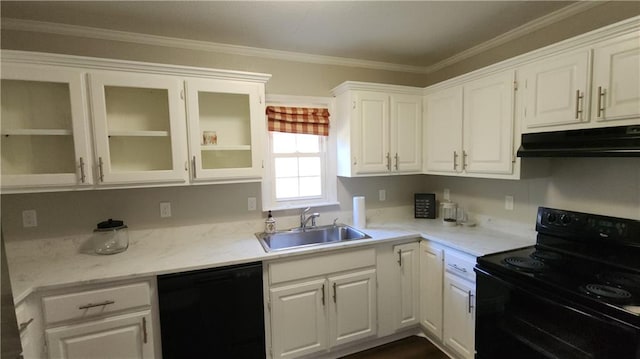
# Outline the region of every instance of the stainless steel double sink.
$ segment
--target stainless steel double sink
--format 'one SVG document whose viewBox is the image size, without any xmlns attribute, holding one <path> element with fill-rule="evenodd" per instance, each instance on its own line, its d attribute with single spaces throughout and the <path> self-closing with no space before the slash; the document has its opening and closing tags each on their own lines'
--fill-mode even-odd
<svg viewBox="0 0 640 359">
<path fill-rule="evenodd" d="M 272 234 L 262 233 L 256 233 L 256 236 L 263 247 L 267 252 L 302 247 L 319 245 L 370 238 L 367 234 L 344 224 L 332 225 L 313 227 L 303 229 L 299 228 L 276 232 Z"/>
</svg>

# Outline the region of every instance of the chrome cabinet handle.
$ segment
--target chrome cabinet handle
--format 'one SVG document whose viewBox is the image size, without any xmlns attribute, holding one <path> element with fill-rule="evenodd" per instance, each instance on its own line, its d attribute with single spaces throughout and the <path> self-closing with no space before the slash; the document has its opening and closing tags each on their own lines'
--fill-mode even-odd
<svg viewBox="0 0 640 359">
<path fill-rule="evenodd" d="M 34 318 L 31 318 L 25 322 L 20 323 L 19 326 L 19 332 L 22 333 L 26 330 L 29 325 L 34 321 Z"/>
<path fill-rule="evenodd" d="M 391 171 L 391 158 L 389 153 L 387 153 L 386 156 L 387 161 L 387 165 L 388 171 Z"/>
<path fill-rule="evenodd" d="M 333 291 L 334 291 L 333 295 L 333 299 L 334 303 L 337 303 L 337 291 L 336 284 L 334 281 L 333 286 Z"/>
<path fill-rule="evenodd" d="M 399 171 L 399 156 L 396 152 L 395 157 L 395 170 L 398 171 Z"/>
<path fill-rule="evenodd" d="M 597 111 L 597 117 L 602 117 L 604 113 L 604 98 L 606 90 L 599 86 L 598 89 Z"/>
<path fill-rule="evenodd" d="M 142 319 L 143 338 L 143 343 L 146 344 L 148 342 L 147 337 L 147 330 L 146 319 L 144 316 Z"/>
<path fill-rule="evenodd" d="M 397 253 L 398 253 L 398 260 L 397 262 L 401 268 L 402 266 L 402 251 L 400 248 Z"/>
<path fill-rule="evenodd" d="M 454 264 L 449 264 L 447 265 L 463 273 L 467 273 L 467 269 L 463 267 L 459 267 L 458 265 Z"/>
<path fill-rule="evenodd" d="M 197 177 L 196 172 L 196 156 L 194 155 L 192 160 L 193 166 L 193 177 L 195 178 Z"/>
<path fill-rule="evenodd" d="M 472 301 L 473 295 L 471 291 L 469 289 L 468 294 L 468 313 L 471 313 L 473 306 Z"/>
<path fill-rule="evenodd" d="M 78 307 L 79 310 L 83 310 L 96 307 L 101 307 L 112 304 L 115 304 L 115 301 L 111 300 L 106 300 L 106 301 L 98 303 L 92 304 L 94 303 L 90 303 Z"/>
<path fill-rule="evenodd" d="M 463 170 L 465 170 L 467 165 L 466 161 L 467 157 L 467 154 L 465 150 L 463 150 L 462 167 Z"/>
<path fill-rule="evenodd" d="M 99 178 L 101 182 L 104 182 L 104 174 L 103 165 L 103 161 L 101 157 L 99 157 L 98 165 L 99 173 Z"/>
<path fill-rule="evenodd" d="M 580 90 L 576 90 L 576 100 L 575 117 L 576 119 L 580 119 L 583 111 L 582 106 L 582 104 L 584 96 L 582 93 L 582 95 L 580 94 Z"/>
<path fill-rule="evenodd" d="M 453 170 L 456 171 L 457 169 L 457 159 L 458 155 L 456 151 L 454 151 L 453 154 Z"/>
<path fill-rule="evenodd" d="M 79 161 L 80 177 L 81 183 L 85 183 L 85 181 L 86 177 L 84 168 L 85 164 L 82 156 L 81 158 L 80 156 Z"/>
</svg>

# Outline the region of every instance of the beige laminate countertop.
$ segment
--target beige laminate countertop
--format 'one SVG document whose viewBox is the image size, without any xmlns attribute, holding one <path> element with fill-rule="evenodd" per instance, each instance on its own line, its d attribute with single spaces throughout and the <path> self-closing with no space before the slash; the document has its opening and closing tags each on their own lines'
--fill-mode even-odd
<svg viewBox="0 0 640 359">
<path fill-rule="evenodd" d="M 493 230 L 482 226 L 470 227 L 444 227 L 439 220 L 409 219 L 396 218 L 369 223 L 364 231 L 373 238 L 368 239 L 266 253 L 253 234 L 261 230 L 262 222 L 239 222 L 219 224 L 212 224 L 129 231 L 130 245 L 126 251 L 115 255 L 97 255 L 92 253 L 89 240 L 90 234 L 71 237 L 31 240 L 6 241 L 10 274 L 15 303 L 20 302 L 32 292 L 100 282 L 129 279 L 257 261 L 271 260 L 304 254 L 315 254 L 338 249 L 350 248 L 421 237 L 458 250 L 477 256 L 528 246 L 535 243 L 535 232 L 527 230 L 517 234 Z"/>
</svg>

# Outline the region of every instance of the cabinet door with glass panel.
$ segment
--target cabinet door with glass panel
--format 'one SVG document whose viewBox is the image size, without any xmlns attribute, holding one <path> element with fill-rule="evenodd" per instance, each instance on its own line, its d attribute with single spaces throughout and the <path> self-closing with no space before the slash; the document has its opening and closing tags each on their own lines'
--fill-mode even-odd
<svg viewBox="0 0 640 359">
<path fill-rule="evenodd" d="M 187 158 L 185 152 L 186 145 L 184 103 L 181 98 L 182 84 L 181 79 L 168 76 L 162 76 L 117 72 L 101 72 L 90 74 L 90 86 L 95 134 L 96 160 L 98 182 L 106 184 L 124 184 L 158 182 L 168 183 L 172 182 L 181 183 L 187 180 Z"/>
<path fill-rule="evenodd" d="M 194 181 L 229 180 L 260 180 L 262 176 L 263 147 L 265 133 L 265 120 L 263 99 L 264 95 L 264 84 L 238 81 L 207 79 L 190 79 L 186 81 L 187 95 L 187 107 L 190 155 L 192 173 L 190 178 Z"/>
<path fill-rule="evenodd" d="M 1 168 L 3 189 L 47 188 L 93 184 L 93 179 L 90 168 L 91 156 L 83 77 L 82 71 L 40 66 L 9 64 L 3 64 L 1 86 L 1 114 L 2 118 L 1 133 Z"/>
</svg>

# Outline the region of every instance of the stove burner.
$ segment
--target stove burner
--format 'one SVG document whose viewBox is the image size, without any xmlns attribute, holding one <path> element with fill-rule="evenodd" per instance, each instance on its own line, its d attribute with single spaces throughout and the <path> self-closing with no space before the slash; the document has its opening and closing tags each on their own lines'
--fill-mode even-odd
<svg viewBox="0 0 640 359">
<path fill-rule="evenodd" d="M 628 301 L 632 299 L 632 295 L 628 291 L 618 288 L 606 285 L 596 284 L 588 284 L 579 288 L 587 294 L 595 297 L 599 299 L 608 300 L 619 302 L 624 302 Z"/>
<path fill-rule="evenodd" d="M 562 257 L 559 253 L 543 250 L 535 250 L 537 251 L 533 252 L 530 256 L 535 259 L 545 261 L 557 261 L 563 258 Z"/>
<path fill-rule="evenodd" d="M 502 260 L 506 264 L 514 267 L 517 269 L 527 272 L 538 272 L 542 271 L 546 269 L 546 265 L 542 262 L 532 258 L 526 257 L 509 257 Z"/>
<path fill-rule="evenodd" d="M 634 289 L 640 291 L 640 275 L 633 274 L 629 273 L 617 272 L 604 272 L 597 275 L 597 279 L 608 285 L 614 286 L 619 288 Z"/>
</svg>

